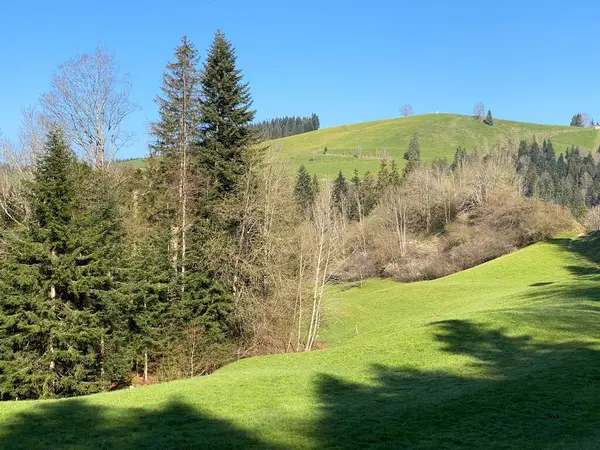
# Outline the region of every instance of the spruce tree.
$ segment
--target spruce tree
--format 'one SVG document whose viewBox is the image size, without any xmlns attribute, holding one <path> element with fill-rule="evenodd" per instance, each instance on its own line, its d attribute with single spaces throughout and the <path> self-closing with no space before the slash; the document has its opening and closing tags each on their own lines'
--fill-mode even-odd
<svg viewBox="0 0 600 450">
<path fill-rule="evenodd" d="M 297 179 L 294 191 L 295 198 L 298 206 L 302 214 L 308 215 L 315 201 L 315 193 L 313 189 L 313 184 L 310 175 L 303 164 L 298 171 Z"/>
<path fill-rule="evenodd" d="M 361 195 L 363 203 L 363 214 L 365 217 L 369 215 L 375 206 L 377 201 L 377 186 L 375 180 L 370 171 L 366 171 L 363 177 L 361 185 Z"/>
<path fill-rule="evenodd" d="M 342 171 L 339 171 L 338 175 L 334 181 L 332 188 L 332 202 L 334 206 L 338 211 L 338 212 L 343 214 L 345 210 L 348 192 L 348 185 Z"/>
<path fill-rule="evenodd" d="M 485 124 L 489 126 L 493 126 L 493 120 L 492 115 L 490 110 L 488 110 L 486 117 L 483 121 Z"/>
<path fill-rule="evenodd" d="M 159 107 L 159 120 L 150 127 L 155 140 L 150 146 L 150 162 L 148 166 L 148 197 L 145 201 L 153 203 L 147 209 L 153 228 L 162 227 L 170 231 L 169 241 L 171 245 L 168 250 L 172 263 L 170 275 L 174 284 L 184 285 L 187 268 L 188 251 L 191 244 L 189 235 L 192 227 L 193 195 L 195 188 L 192 175 L 196 166 L 194 155 L 200 139 L 200 75 L 198 70 L 199 58 L 198 53 L 193 44 L 184 36 L 174 52 L 174 61 L 167 64 L 161 88 L 162 94 L 156 101 Z M 178 290 L 174 289 L 172 294 L 177 295 Z M 172 301 L 177 301 L 173 296 Z"/>
<path fill-rule="evenodd" d="M 348 194 L 349 204 L 347 214 L 349 220 L 360 220 L 363 216 L 364 218 L 363 203 L 361 184 L 361 181 L 358 173 L 358 169 L 355 169 L 352 177 L 350 181 L 349 189 Z"/>
<path fill-rule="evenodd" d="M 380 163 L 379 172 L 378 170 L 376 188 L 378 198 L 382 198 L 389 186 L 389 182 L 390 176 L 389 170 L 386 159 L 382 159 Z"/>
<path fill-rule="evenodd" d="M 77 216 L 85 205 L 77 203 L 76 186 L 86 180 L 80 178 L 83 171 L 65 141 L 62 131 L 54 130 L 49 133 L 44 153 L 37 159 L 29 197 L 32 213 L 28 225 L 8 235 L 9 253 L 0 266 L 0 288 L 3 298 L 0 308 L 0 391 L 2 398 L 47 398 L 85 394 L 98 391 L 108 386 L 111 380 L 105 373 L 103 344 L 107 344 L 108 303 L 96 292 L 110 285 L 103 270 L 99 269 L 102 247 L 88 240 L 87 231 Z"/>
<path fill-rule="evenodd" d="M 407 162 L 404 171 L 404 176 L 406 176 L 420 166 L 420 147 L 418 137 L 416 132 L 412 137 L 409 143 L 408 151 L 404 154 L 404 158 Z"/>
<path fill-rule="evenodd" d="M 232 45 L 221 31 L 217 31 L 203 67 L 201 78 L 202 101 L 201 108 L 201 117 L 202 143 L 199 153 L 202 174 L 210 179 L 215 196 L 235 191 L 248 163 L 249 151 L 256 140 L 255 135 L 250 126 L 256 112 L 251 109 L 252 102 L 248 84 L 243 82 L 242 72 L 236 66 L 236 56 Z"/>
</svg>

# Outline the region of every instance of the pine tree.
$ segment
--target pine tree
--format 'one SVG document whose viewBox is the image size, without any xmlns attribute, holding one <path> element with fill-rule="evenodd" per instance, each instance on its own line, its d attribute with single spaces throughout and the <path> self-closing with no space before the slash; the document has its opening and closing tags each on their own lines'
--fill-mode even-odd
<svg viewBox="0 0 600 450">
<path fill-rule="evenodd" d="M 382 159 L 380 163 L 379 172 L 378 170 L 376 189 L 378 198 L 382 198 L 385 193 L 389 187 L 389 183 L 390 177 L 389 170 L 387 164 L 387 159 Z"/>
<path fill-rule="evenodd" d="M 390 186 L 395 187 L 399 187 L 401 183 L 401 178 L 399 173 L 397 164 L 395 160 L 392 160 L 390 168 L 389 180 Z"/>
<path fill-rule="evenodd" d="M 361 195 L 363 202 L 363 214 L 365 217 L 369 215 L 375 206 L 377 202 L 377 188 L 375 180 L 370 171 L 366 171 L 363 177 L 361 185 Z"/>
<path fill-rule="evenodd" d="M 489 126 L 493 126 L 493 120 L 492 115 L 490 110 L 488 110 L 486 117 L 483 121 L 485 124 Z"/>
<path fill-rule="evenodd" d="M 93 241 L 97 230 L 90 230 L 78 214 L 86 206 L 76 197 L 76 186 L 87 181 L 82 176 L 87 172 L 75 159 L 60 130 L 54 130 L 49 133 L 45 151 L 36 162 L 29 200 L 32 208 L 31 218 L 27 226 L 6 237 L 11 244 L 8 257 L 0 266 L 0 289 L 4 299 L 0 306 L 0 391 L 2 398 L 47 398 L 85 394 L 98 391 L 108 386 L 115 375 L 124 368 L 105 363 L 119 361 L 118 348 L 108 359 L 106 349 L 113 341 L 108 338 L 110 310 L 114 304 L 103 295 L 111 288 L 110 275 L 105 272 L 101 258 L 111 253 L 108 249 L 112 247 L 111 231 L 104 228 L 106 222 L 96 224 L 101 235 L 106 235 L 105 242 Z"/>
<path fill-rule="evenodd" d="M 348 193 L 348 186 L 345 178 L 341 170 L 338 175 L 334 181 L 332 189 L 332 202 L 335 208 L 342 214 L 343 214 L 346 208 L 346 205 Z"/>
<path fill-rule="evenodd" d="M 404 176 L 406 176 L 420 166 L 420 147 L 418 137 L 415 132 L 410 141 L 408 151 L 404 154 L 404 158 L 407 162 L 404 171 Z"/>
<path fill-rule="evenodd" d="M 295 199 L 302 214 L 308 215 L 315 201 L 315 194 L 313 190 L 313 184 L 311 178 L 303 164 L 298 171 L 297 179 L 294 191 Z"/>
<path fill-rule="evenodd" d="M 217 31 L 205 62 L 201 77 L 202 95 L 201 115 L 202 143 L 199 155 L 203 175 L 208 177 L 213 184 L 214 193 L 219 195 L 235 191 L 240 178 L 245 172 L 249 150 L 256 139 L 253 131 L 250 126 L 256 112 L 251 109 L 252 102 L 248 84 L 242 82 L 242 73 L 236 66 L 236 57 L 234 49 L 221 31 Z"/>
<path fill-rule="evenodd" d="M 171 228 L 171 251 L 174 271 L 183 279 L 185 275 L 189 230 L 191 225 L 192 193 L 191 178 L 194 162 L 192 156 L 200 138 L 200 97 L 199 86 L 200 78 L 197 67 L 199 60 L 198 54 L 192 43 L 184 36 L 174 53 L 175 61 L 167 64 L 166 71 L 163 76 L 162 95 L 156 99 L 159 106 L 159 120 L 150 127 L 155 140 L 150 147 L 151 154 L 149 172 L 151 183 L 160 194 L 161 202 L 155 205 L 155 210 L 167 220 L 163 225 Z"/>
<path fill-rule="evenodd" d="M 357 169 L 355 169 L 352 177 L 350 181 L 348 196 L 349 202 L 347 214 L 349 220 L 360 220 L 363 215 L 364 217 L 363 205 L 362 190 L 361 181 Z"/>
</svg>

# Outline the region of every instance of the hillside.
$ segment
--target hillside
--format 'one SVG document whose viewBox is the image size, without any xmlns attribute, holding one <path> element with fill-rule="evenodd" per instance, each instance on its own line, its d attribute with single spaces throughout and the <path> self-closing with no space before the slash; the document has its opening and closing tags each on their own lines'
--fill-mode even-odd
<svg viewBox="0 0 600 450">
<path fill-rule="evenodd" d="M 385 153 L 403 166 L 403 156 L 406 151 L 411 137 L 416 132 L 419 138 L 423 163 L 429 163 L 436 157 L 446 157 L 451 161 L 458 146 L 466 147 L 469 151 L 476 148 L 485 153 L 490 150 L 493 144 L 503 138 L 508 138 L 532 140 L 533 136 L 539 139 L 551 138 L 557 153 L 565 151 L 568 146 L 576 145 L 589 150 L 596 150 L 600 142 L 599 130 L 561 126 L 541 125 L 502 120 L 494 120 L 494 126 L 490 127 L 468 116 L 449 114 L 428 114 L 328 128 L 316 131 L 275 140 L 268 143 L 281 160 L 289 161 L 292 168 L 304 164 L 309 171 L 331 178 L 341 169 L 349 176 L 356 167 L 362 172 L 369 170 L 374 173 L 378 170 L 379 158 Z M 327 146 L 327 154 L 322 153 Z"/>
<path fill-rule="evenodd" d="M 397 161 L 401 168 L 404 164 L 403 156 L 414 133 L 418 133 L 423 163 L 429 163 L 437 157 L 445 157 L 451 161 L 458 146 L 465 147 L 470 151 L 476 148 L 484 153 L 490 150 L 494 143 L 504 138 L 531 140 L 534 136 L 538 139 L 551 139 L 557 154 L 574 145 L 589 150 L 596 150 L 600 144 L 600 131 L 594 129 L 535 124 L 495 119 L 492 128 L 468 116 L 452 114 L 428 114 L 327 128 L 266 142 L 268 152 L 278 160 L 288 162 L 291 169 L 295 170 L 303 163 L 310 172 L 325 178 L 332 178 L 341 170 L 349 177 L 356 167 L 363 174 L 367 169 L 376 174 L 381 158 L 384 154 Z M 122 162 L 139 169 L 144 166 L 145 159 L 135 159 Z M 322 153 L 327 146 L 327 154 Z"/>
<path fill-rule="evenodd" d="M 600 250 L 596 237 L 581 240 L 564 238 L 532 246 L 464 272 L 433 281 L 402 285 L 388 280 L 369 280 L 362 286 L 335 288 L 329 295 L 327 325 L 320 338 L 328 348 L 310 353 L 279 355 L 238 361 L 206 377 L 68 400 L 4 403 L 0 409 L 0 440 L 5 448 L 171 448 L 175 447 L 300 448 L 348 447 L 425 448 L 583 448 L 596 446 L 600 437 L 600 324 L 598 307 L 600 272 L 595 260 Z"/>
</svg>

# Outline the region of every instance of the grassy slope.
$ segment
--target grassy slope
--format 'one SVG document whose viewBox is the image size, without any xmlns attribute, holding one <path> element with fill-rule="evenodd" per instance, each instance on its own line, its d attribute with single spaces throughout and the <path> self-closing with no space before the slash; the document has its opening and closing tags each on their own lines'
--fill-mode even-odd
<svg viewBox="0 0 600 450">
<path fill-rule="evenodd" d="M 490 127 L 470 117 L 452 114 L 430 114 L 334 127 L 276 140 L 271 142 L 273 150 L 278 150 L 279 157 L 290 162 L 293 168 L 303 164 L 312 172 L 331 179 L 340 169 L 349 175 L 356 167 L 362 172 L 366 170 L 376 172 L 379 164 L 378 159 L 386 149 L 388 155 L 403 165 L 403 155 L 413 134 L 418 132 L 423 162 L 428 163 L 437 157 L 447 157 L 450 161 L 459 145 L 471 150 L 476 148 L 484 152 L 488 151 L 495 142 L 504 137 L 531 140 L 534 135 L 539 139 L 551 138 L 557 152 L 564 152 L 568 146 L 577 145 L 588 150 L 597 149 L 600 135 L 597 130 L 560 126 L 541 125 L 501 120 L 494 120 L 494 127 Z M 361 146 L 361 157 L 357 159 L 353 156 Z M 323 150 L 326 145 L 328 149 L 327 155 L 323 155 Z"/>
<path fill-rule="evenodd" d="M 393 448 L 501 447 L 506 448 L 579 448 L 596 446 L 600 438 L 600 322 L 598 317 L 600 294 L 598 266 L 591 261 L 600 248 L 597 243 L 562 239 L 534 246 L 440 280 L 403 285 L 386 280 L 368 280 L 362 288 L 336 289 L 328 296 L 328 324 L 321 336 L 329 348 L 307 354 L 291 354 L 241 360 L 206 377 L 125 391 L 59 401 L 5 403 L 0 405 L 0 440 L 7 448 L 90 447 L 126 448 L 213 447 L 364 447 L 370 445 Z"/>
<path fill-rule="evenodd" d="M 458 146 L 462 146 L 470 150 L 477 148 L 484 153 L 490 150 L 493 144 L 503 137 L 531 140 L 534 135 L 539 139 L 551 138 L 557 152 L 564 152 L 568 146 L 576 145 L 589 150 L 595 150 L 600 143 L 600 134 L 597 130 L 560 126 L 543 125 L 500 120 L 494 120 L 494 127 L 490 127 L 470 117 L 452 114 L 429 114 L 340 126 L 271 141 L 267 144 L 279 160 L 288 161 L 294 170 L 302 164 L 321 177 L 333 178 L 340 169 L 349 177 L 356 167 L 361 173 L 367 170 L 376 173 L 379 166 L 379 159 L 385 151 L 389 157 L 396 160 L 402 167 L 404 163 L 403 155 L 413 134 L 418 132 L 423 162 L 428 163 L 437 157 L 446 157 L 451 161 Z M 137 168 L 144 167 L 145 159 L 122 162 Z M 353 157 L 360 145 L 361 157 Z M 323 150 L 326 145 L 328 149 L 327 155 L 323 155 Z"/>
</svg>

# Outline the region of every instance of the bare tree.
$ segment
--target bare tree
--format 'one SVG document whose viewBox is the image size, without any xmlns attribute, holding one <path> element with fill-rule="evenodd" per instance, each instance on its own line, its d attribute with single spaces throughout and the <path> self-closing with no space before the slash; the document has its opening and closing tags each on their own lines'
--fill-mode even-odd
<svg viewBox="0 0 600 450">
<path fill-rule="evenodd" d="M 600 206 L 596 206 L 589 209 L 584 220 L 584 224 L 587 230 L 592 231 L 600 231 Z"/>
<path fill-rule="evenodd" d="M 132 135 L 121 130 L 124 118 L 140 108 L 129 101 L 130 84 L 127 76 L 121 73 L 115 64 L 114 56 L 106 51 L 103 47 L 98 46 L 94 53 L 80 55 L 60 65 L 52 78 L 52 90 L 42 96 L 41 102 L 49 118 L 59 123 L 63 126 L 68 137 L 94 169 L 100 169 L 108 165 L 122 147 L 131 141 Z"/>
<path fill-rule="evenodd" d="M 475 104 L 473 108 L 473 114 L 475 118 L 480 119 L 483 117 L 484 111 L 485 110 L 484 105 L 482 102 L 479 102 Z"/>
<path fill-rule="evenodd" d="M 590 126 L 590 119 L 588 114 L 586 113 L 582 113 L 581 115 L 582 123 L 583 127 L 587 127 L 586 128 Z"/>
<path fill-rule="evenodd" d="M 404 104 L 400 109 L 401 114 L 405 117 L 409 116 L 413 114 L 413 109 L 412 105 L 408 104 Z"/>
</svg>

